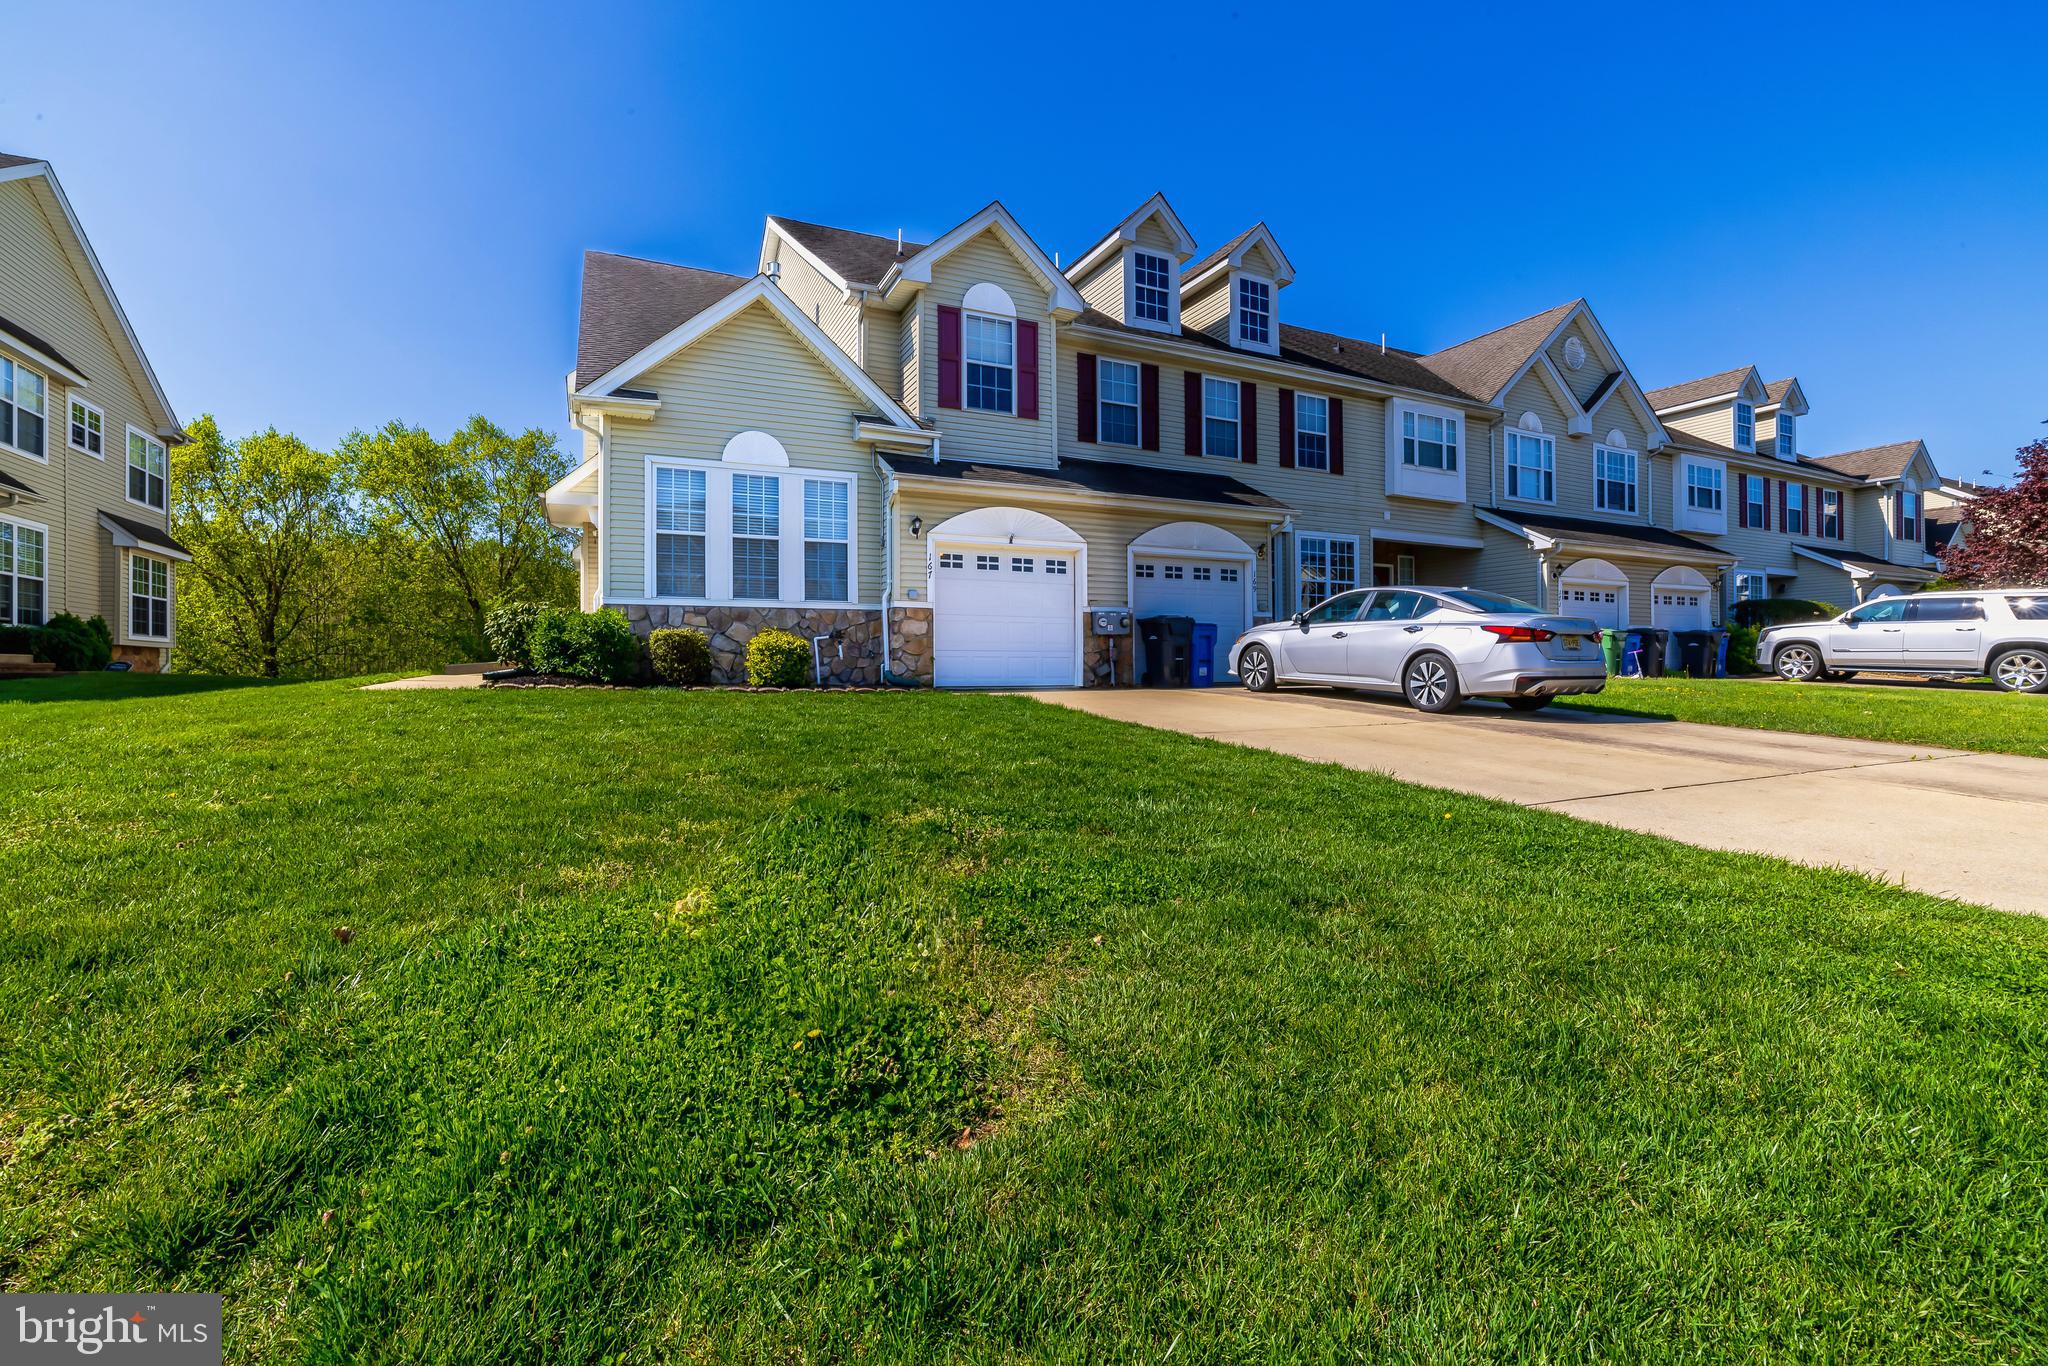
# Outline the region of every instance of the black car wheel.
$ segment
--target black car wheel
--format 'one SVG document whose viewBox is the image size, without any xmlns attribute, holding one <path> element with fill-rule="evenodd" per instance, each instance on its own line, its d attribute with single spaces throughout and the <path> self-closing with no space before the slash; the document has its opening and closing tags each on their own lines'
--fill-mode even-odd
<svg viewBox="0 0 2048 1366">
<path fill-rule="evenodd" d="M 2048 651 L 2028 646 L 2009 649 L 1998 654 L 1990 663 L 1990 675 L 1995 685 L 2004 692 L 2041 693 L 2048 690 Z"/>
<path fill-rule="evenodd" d="M 1410 660 L 1403 672 L 1403 692 L 1410 704 L 1418 710 L 1431 713 L 1443 713 L 1456 707 L 1464 700 L 1458 684 L 1454 666 L 1448 658 L 1438 653 L 1426 652 Z"/>
<path fill-rule="evenodd" d="M 1804 642 L 1794 642 L 1779 648 L 1774 655 L 1773 666 L 1780 677 L 1793 682 L 1813 681 L 1825 677 L 1826 673 L 1818 648 Z"/>
<path fill-rule="evenodd" d="M 1248 690 L 1256 692 L 1271 692 L 1277 687 L 1277 676 L 1271 656 L 1264 646 L 1252 645 L 1246 648 L 1240 657 L 1238 671 L 1240 680 Z"/>
</svg>

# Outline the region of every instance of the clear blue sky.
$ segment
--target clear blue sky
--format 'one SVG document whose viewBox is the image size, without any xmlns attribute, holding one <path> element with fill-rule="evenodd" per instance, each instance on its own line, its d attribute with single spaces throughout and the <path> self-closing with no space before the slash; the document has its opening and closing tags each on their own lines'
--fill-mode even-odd
<svg viewBox="0 0 2048 1366">
<path fill-rule="evenodd" d="M 80 5 L 35 62 L 11 62 L 0 90 L 0 148 L 52 159 L 182 416 L 212 410 L 231 433 L 275 423 L 320 444 L 397 417 L 444 432 L 472 413 L 567 432 L 561 382 L 572 361 L 580 252 L 594 247 L 746 273 L 768 211 L 923 239 L 1001 197 L 1046 247 L 1072 256 L 1154 190 L 1164 189 L 1205 247 L 1265 217 L 1299 268 L 1281 306 L 1290 320 L 1429 350 L 1585 294 L 1647 387 L 1753 362 L 1770 378 L 1796 372 L 1814 404 L 1801 436 L 1817 452 L 1924 435 L 1945 472 L 2005 474 L 2048 413 L 2048 21 L 2041 8 L 1713 7 L 1692 18 L 1663 7 L 1514 6 L 1491 18 L 1474 5 L 1089 7 L 1090 27 L 1062 29 L 1067 9 L 1008 6 L 773 6 Z M 1132 105 L 1118 99 L 1125 82 L 1152 80 L 1166 93 Z"/>
</svg>

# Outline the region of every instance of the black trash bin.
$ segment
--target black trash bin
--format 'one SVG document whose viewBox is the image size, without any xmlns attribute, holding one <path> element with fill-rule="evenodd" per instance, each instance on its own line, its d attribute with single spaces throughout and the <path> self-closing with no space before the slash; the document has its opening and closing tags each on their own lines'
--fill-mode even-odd
<svg viewBox="0 0 2048 1366">
<path fill-rule="evenodd" d="M 1693 678 L 1713 678 L 1716 673 L 1718 646 L 1714 631 L 1685 631 L 1678 633 L 1677 638 L 1683 671 L 1686 676 Z"/>
<path fill-rule="evenodd" d="M 1657 677 L 1666 674 L 1670 634 L 1669 629 L 1640 626 L 1628 628 L 1632 632 L 1637 633 L 1642 640 L 1639 661 L 1642 677 Z"/>
<path fill-rule="evenodd" d="M 1157 616 L 1140 619 L 1138 623 L 1140 638 L 1144 648 L 1144 661 L 1141 682 L 1148 687 L 1190 687 L 1190 666 L 1195 619 L 1183 616 Z"/>
</svg>

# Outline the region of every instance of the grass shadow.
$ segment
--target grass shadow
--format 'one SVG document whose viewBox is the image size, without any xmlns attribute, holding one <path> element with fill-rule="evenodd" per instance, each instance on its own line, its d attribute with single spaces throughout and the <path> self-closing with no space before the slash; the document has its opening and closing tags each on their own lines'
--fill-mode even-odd
<svg viewBox="0 0 2048 1366">
<path fill-rule="evenodd" d="M 148 674 L 109 672 L 96 672 L 0 680 L 0 704 L 15 703 L 134 700 L 261 687 L 289 686 L 286 681 L 252 678 L 189 674 Z"/>
</svg>

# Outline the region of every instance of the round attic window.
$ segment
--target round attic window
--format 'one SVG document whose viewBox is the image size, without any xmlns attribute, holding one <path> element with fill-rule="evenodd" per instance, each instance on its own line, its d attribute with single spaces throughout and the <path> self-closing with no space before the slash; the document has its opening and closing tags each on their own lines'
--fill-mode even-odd
<svg viewBox="0 0 2048 1366">
<path fill-rule="evenodd" d="M 1576 336 L 1566 337 L 1563 347 L 1563 357 L 1568 367 L 1574 371 L 1582 369 L 1587 359 L 1586 349 L 1582 341 Z"/>
</svg>

